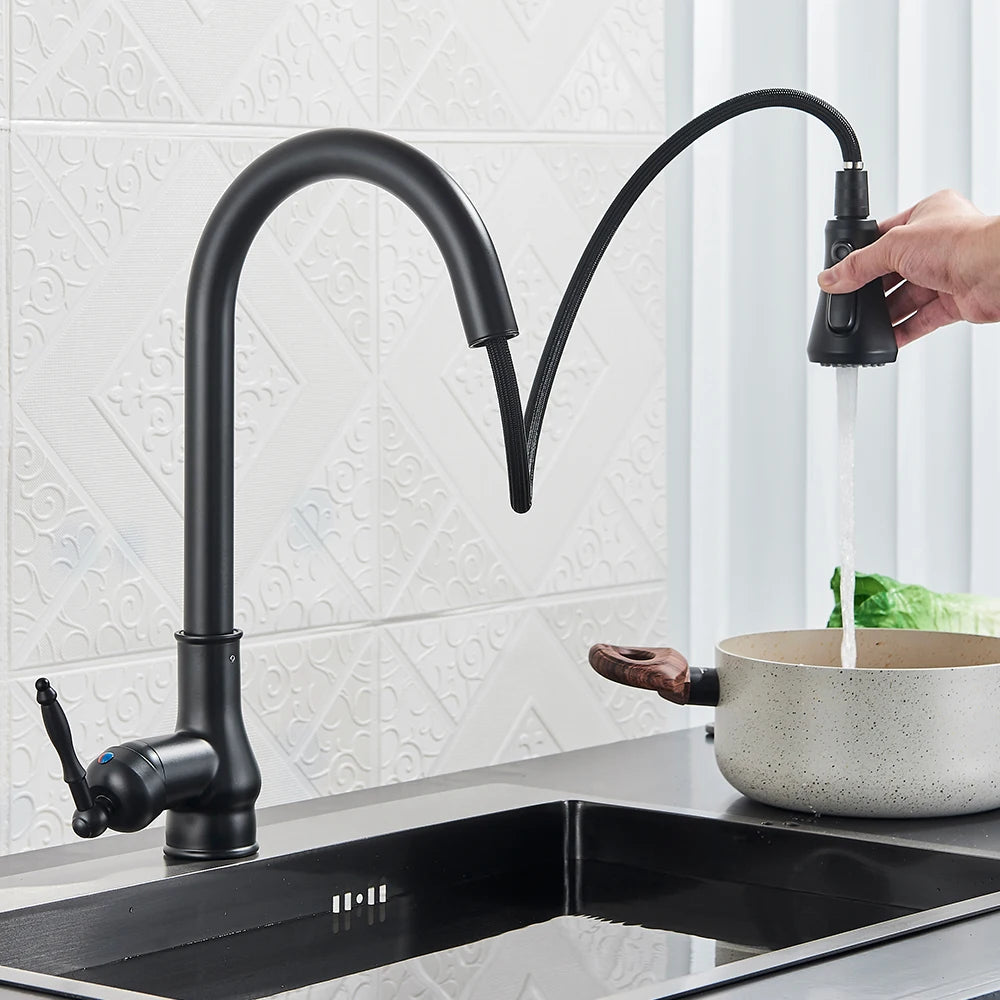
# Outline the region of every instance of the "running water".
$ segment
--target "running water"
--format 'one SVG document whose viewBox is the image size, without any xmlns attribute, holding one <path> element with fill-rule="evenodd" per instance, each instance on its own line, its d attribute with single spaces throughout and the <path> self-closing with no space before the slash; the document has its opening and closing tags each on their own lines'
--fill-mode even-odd
<svg viewBox="0 0 1000 1000">
<path fill-rule="evenodd" d="M 840 591 L 843 631 L 841 651 L 841 667 L 856 668 L 857 657 L 854 609 L 855 581 L 855 433 L 857 406 L 858 367 L 838 367 L 837 375 L 839 451 L 840 543 L 840 566 L 841 570 Z"/>
</svg>

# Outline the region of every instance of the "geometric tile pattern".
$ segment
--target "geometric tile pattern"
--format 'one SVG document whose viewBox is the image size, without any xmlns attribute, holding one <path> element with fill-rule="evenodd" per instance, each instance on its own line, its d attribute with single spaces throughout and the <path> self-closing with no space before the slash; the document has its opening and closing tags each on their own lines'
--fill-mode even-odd
<svg viewBox="0 0 1000 1000">
<path fill-rule="evenodd" d="M 311 127 L 350 126 L 386 129 L 415 143 L 451 171 L 480 209 L 503 261 L 523 335 L 511 344 L 524 396 L 563 285 L 606 205 L 664 132 L 663 4 L 657 0 L 317 1 L 178 0 L 175 4 L 135 4 L 120 0 L 10 0 L 4 9 L 0 106 L 5 212 L 2 415 L 4 552 L 0 642 L 0 852 L 68 840 L 71 808 L 33 702 L 32 679 L 52 675 L 86 757 L 109 741 L 172 729 L 174 630 L 181 624 L 184 293 L 193 250 L 211 208 L 238 171 L 282 138 Z M 602 682 L 584 666 L 586 646 L 600 638 L 665 642 L 666 540 L 663 190 L 650 189 L 608 251 L 567 347 L 540 445 L 535 508 L 524 518 L 509 511 L 499 415 L 485 354 L 467 349 L 441 254 L 414 215 L 393 197 L 352 180 L 313 185 L 278 208 L 252 247 L 238 292 L 236 395 L 236 614 L 245 634 L 244 712 L 264 776 L 264 803 L 288 801 L 651 733 L 683 724 L 685 712 Z"/>
</svg>

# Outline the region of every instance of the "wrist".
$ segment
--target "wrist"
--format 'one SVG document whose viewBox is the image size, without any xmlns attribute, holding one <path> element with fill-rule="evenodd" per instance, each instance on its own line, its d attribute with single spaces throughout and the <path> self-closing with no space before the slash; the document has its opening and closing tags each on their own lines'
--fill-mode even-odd
<svg viewBox="0 0 1000 1000">
<path fill-rule="evenodd" d="M 970 287 L 985 285 L 1000 294 L 1000 216 L 985 216 L 980 224 L 970 228 L 965 235 L 960 253 L 967 263 Z"/>
</svg>

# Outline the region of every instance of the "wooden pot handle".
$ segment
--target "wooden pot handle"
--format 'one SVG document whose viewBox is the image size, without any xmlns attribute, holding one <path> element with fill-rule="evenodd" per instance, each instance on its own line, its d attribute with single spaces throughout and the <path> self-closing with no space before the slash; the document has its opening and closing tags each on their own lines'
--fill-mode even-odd
<svg viewBox="0 0 1000 1000">
<path fill-rule="evenodd" d="M 691 678 L 689 664 L 683 655 L 674 649 L 659 647 L 625 647 L 602 643 L 590 647 L 589 663 L 595 671 L 607 679 L 633 687 L 655 691 L 666 700 L 682 705 L 689 704 L 691 692 Z"/>
</svg>

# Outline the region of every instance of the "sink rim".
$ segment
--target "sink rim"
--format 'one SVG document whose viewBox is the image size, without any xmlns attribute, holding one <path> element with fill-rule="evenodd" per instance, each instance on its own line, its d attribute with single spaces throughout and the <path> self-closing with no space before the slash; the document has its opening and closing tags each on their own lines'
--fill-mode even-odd
<svg viewBox="0 0 1000 1000">
<path fill-rule="evenodd" d="M 266 862 L 326 848 L 355 843 L 394 832 L 402 832 L 543 805 L 610 806 L 651 813 L 678 816 L 758 829 L 784 830 L 791 836 L 834 838 L 851 842 L 876 843 L 919 850 L 934 854 L 983 859 L 1000 864 L 1000 852 L 938 844 L 899 836 L 863 834 L 813 827 L 793 813 L 783 822 L 676 807 L 668 807 L 603 796 L 575 795 L 507 785 L 517 791 L 516 803 L 456 814 L 452 809 L 441 819 L 415 824 L 394 822 L 362 837 L 318 837 L 312 823 L 313 843 L 298 850 L 262 853 L 259 857 L 227 862 L 186 863 L 151 880 L 130 881 L 93 892 L 63 894 L 48 902 L 0 908 L 0 913 L 12 914 L 20 910 L 44 910 L 65 902 L 177 877 L 195 877 L 208 871 L 246 865 L 254 867 Z M 1000 910 L 1000 891 L 976 896 L 738 960 L 705 972 L 693 973 L 628 991 L 623 997 L 683 996 L 784 970 L 816 960 L 828 958 Z M 0 966 L 0 985 L 89 1000 L 137 1000 L 148 997 L 171 1000 L 161 995 L 112 987 L 57 975 Z M 425 807 L 429 796 L 437 807 L 446 799 L 449 806 L 482 797 L 483 787 L 416 797 L 413 801 Z M 394 812 L 395 803 L 382 803 L 374 807 L 380 812 Z M 342 817 L 352 810 L 334 810 Z M 492 785 L 485 790 L 495 792 L 498 786 Z M 162 870 L 166 859 L 157 858 Z"/>
</svg>

